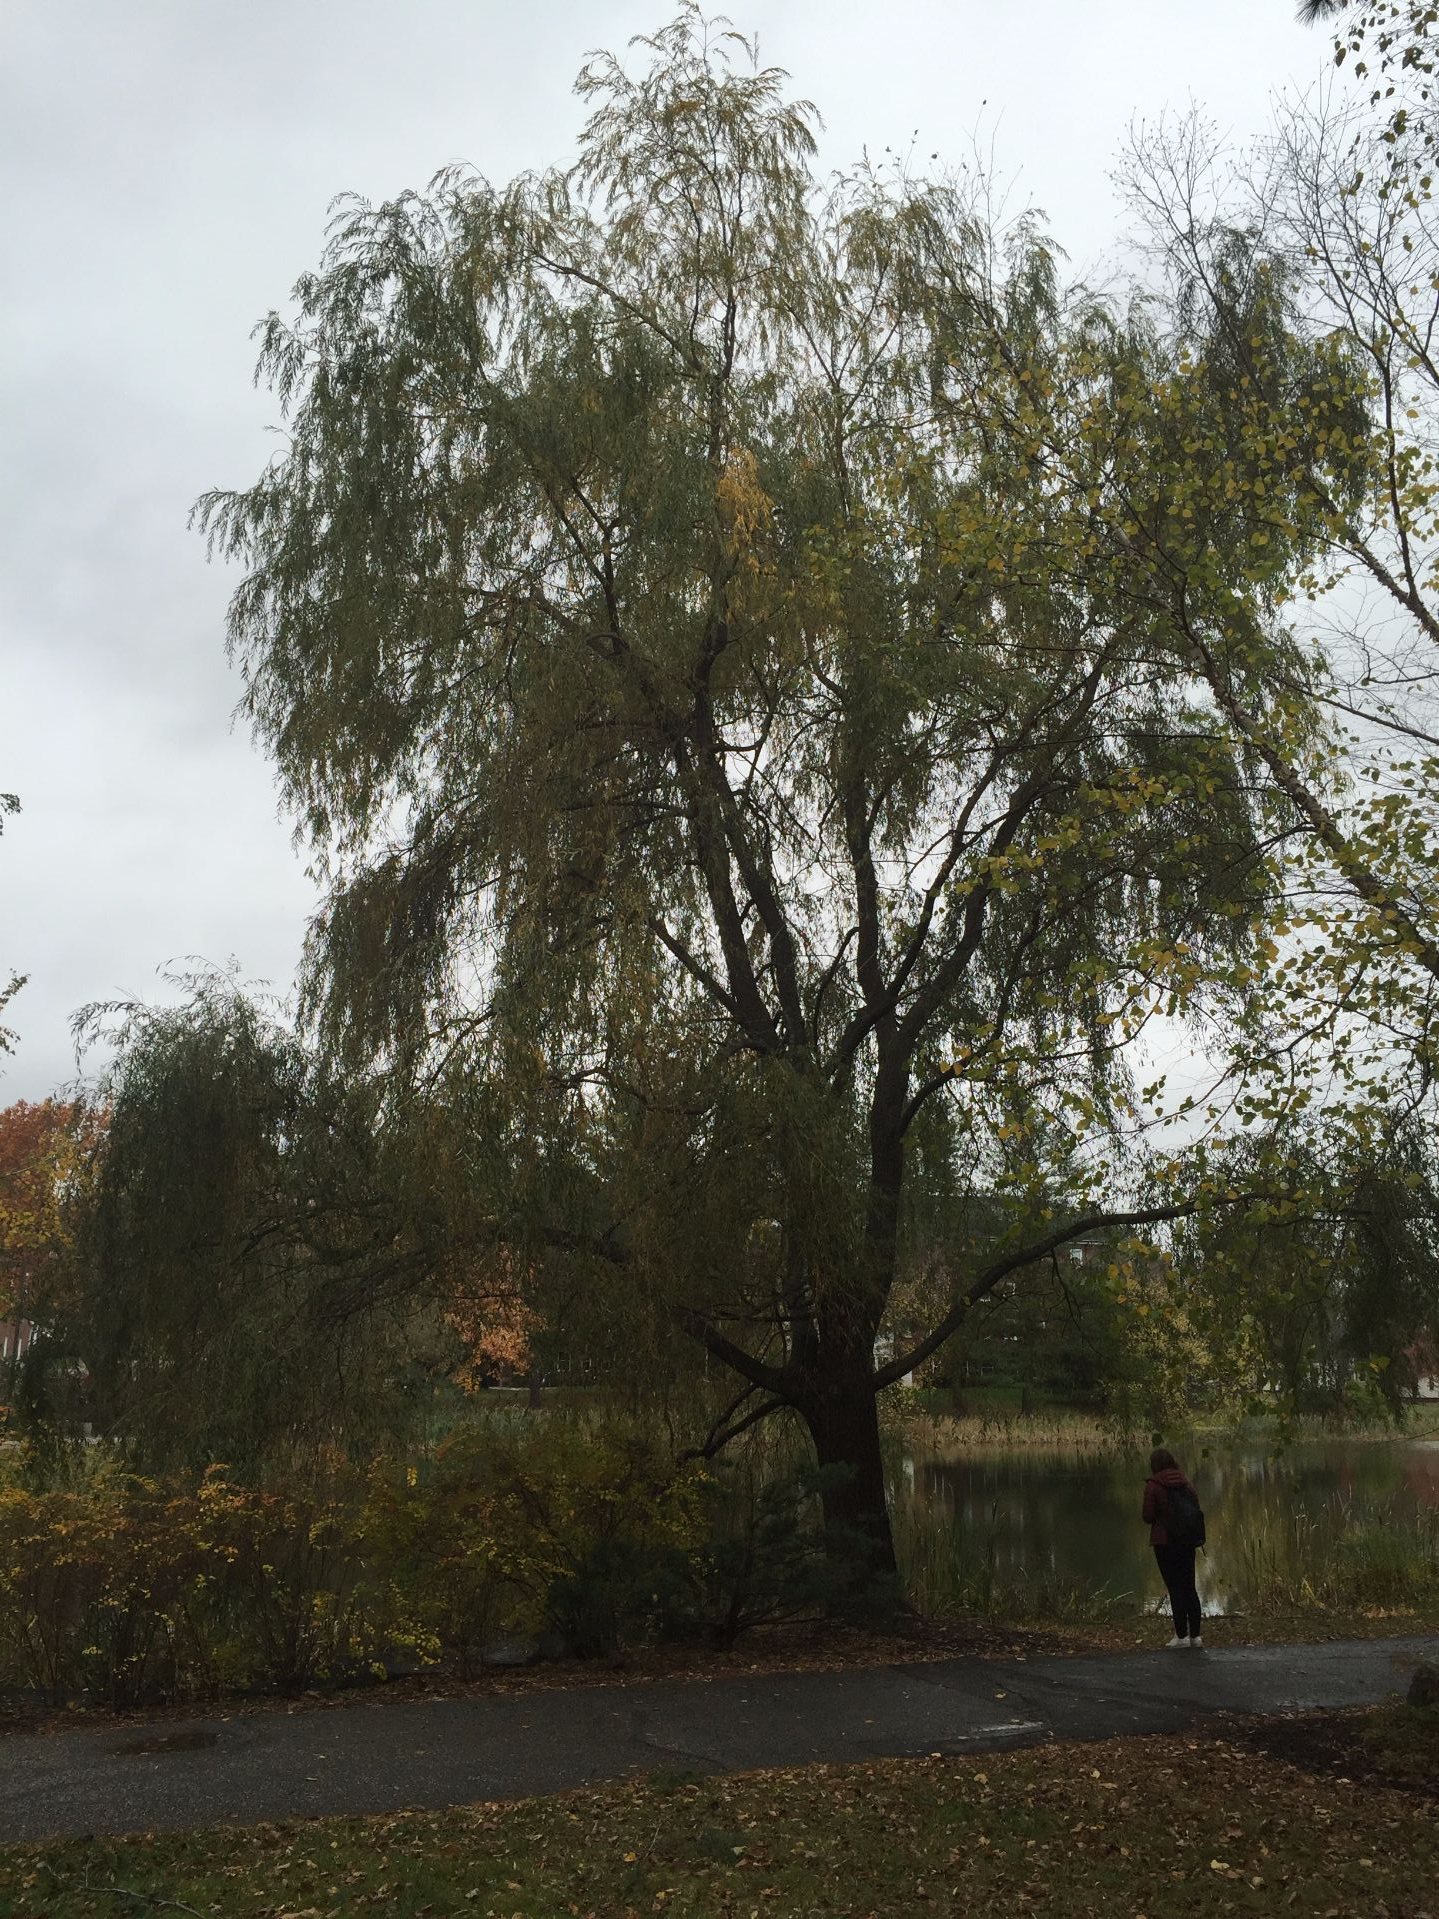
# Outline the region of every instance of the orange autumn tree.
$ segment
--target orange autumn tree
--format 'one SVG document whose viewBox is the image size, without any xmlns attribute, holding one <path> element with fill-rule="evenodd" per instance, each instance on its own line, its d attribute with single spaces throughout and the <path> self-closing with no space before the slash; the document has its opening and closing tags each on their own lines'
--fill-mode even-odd
<svg viewBox="0 0 1439 1919">
<path fill-rule="evenodd" d="M 469 1266 L 451 1276 L 452 1294 L 445 1318 L 462 1343 L 463 1356 L 454 1376 L 464 1389 L 472 1392 L 495 1377 L 508 1383 L 527 1377 L 535 1368 L 534 1339 L 542 1328 L 542 1320 L 525 1295 L 534 1274 L 528 1269 L 521 1273 L 507 1248 L 479 1266 Z"/>
</svg>

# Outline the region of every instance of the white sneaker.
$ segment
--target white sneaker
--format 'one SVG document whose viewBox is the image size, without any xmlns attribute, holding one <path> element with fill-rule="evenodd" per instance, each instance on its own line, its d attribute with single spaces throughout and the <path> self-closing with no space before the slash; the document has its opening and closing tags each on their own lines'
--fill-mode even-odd
<svg viewBox="0 0 1439 1919">
<path fill-rule="evenodd" d="M 1201 1635 L 1195 1635 L 1187 1642 L 1180 1641 L 1181 1644 L 1186 1643 L 1193 1649 L 1202 1650 L 1204 1649 Z"/>
<path fill-rule="evenodd" d="M 1166 1649 L 1174 1649 L 1186 1647 L 1190 1644 L 1189 1639 L 1176 1636 L 1171 1637 Z"/>
</svg>

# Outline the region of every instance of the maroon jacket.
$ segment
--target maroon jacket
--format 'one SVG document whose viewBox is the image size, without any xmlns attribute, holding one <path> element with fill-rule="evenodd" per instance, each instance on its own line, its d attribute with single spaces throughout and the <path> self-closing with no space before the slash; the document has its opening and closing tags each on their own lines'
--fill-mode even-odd
<svg viewBox="0 0 1439 1919">
<path fill-rule="evenodd" d="M 1150 1542 L 1152 1546 L 1169 1545 L 1167 1529 L 1164 1522 L 1168 1507 L 1166 1489 L 1172 1487 L 1193 1489 L 1186 1476 L 1177 1469 L 1166 1469 L 1146 1481 L 1143 1499 L 1142 1520 L 1150 1525 Z"/>
</svg>

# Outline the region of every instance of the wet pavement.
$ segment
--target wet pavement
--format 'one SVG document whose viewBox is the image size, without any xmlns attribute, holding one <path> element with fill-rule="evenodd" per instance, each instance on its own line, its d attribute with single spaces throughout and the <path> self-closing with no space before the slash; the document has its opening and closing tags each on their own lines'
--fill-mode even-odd
<svg viewBox="0 0 1439 1919">
<path fill-rule="evenodd" d="M 1018 1660 L 969 1658 L 866 1669 L 561 1689 L 479 1698 L 360 1703 L 337 1709 L 255 1713 L 70 1731 L 15 1734 L 0 1740 L 0 1841 L 427 1808 L 540 1794 L 654 1772 L 696 1774 L 1002 1747 L 1050 1738 L 1079 1739 L 1180 1730 L 1215 1712 L 1269 1713 L 1370 1704 L 1403 1689 L 1417 1659 L 1439 1659 L 1439 1638 L 1416 1638 L 1202 1652 L 1164 1651 Z"/>
</svg>

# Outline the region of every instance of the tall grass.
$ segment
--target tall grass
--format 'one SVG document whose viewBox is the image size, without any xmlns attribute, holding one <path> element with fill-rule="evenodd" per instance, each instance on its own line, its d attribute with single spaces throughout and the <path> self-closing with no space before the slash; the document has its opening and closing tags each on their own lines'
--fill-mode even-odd
<svg viewBox="0 0 1439 1919">
<path fill-rule="evenodd" d="M 902 1582 L 911 1604 L 925 1618 L 973 1616 L 1010 1623 L 1045 1620 L 1095 1624 L 1135 1613 L 1140 1602 L 1134 1594 L 1092 1584 L 1051 1567 L 1018 1570 L 1000 1564 L 999 1505 L 993 1506 L 983 1531 L 935 1523 L 935 1516 L 907 1502 L 897 1502 L 891 1519 Z"/>
<path fill-rule="evenodd" d="M 920 1412 L 907 1416 L 904 1422 L 904 1435 L 932 1457 L 943 1459 L 982 1450 L 1027 1451 L 1072 1451 L 1095 1454 L 1132 1450 L 1137 1438 L 1118 1423 L 1091 1413 L 1050 1408 L 1026 1415 L 1008 1408 L 987 1408 L 968 1413 L 942 1414 Z"/>
<path fill-rule="evenodd" d="M 1439 1612 L 1439 1511 L 1406 1512 L 1396 1506 L 1358 1518 L 1347 1505 L 1315 1515 L 1294 1509 L 1244 1529 L 1230 1543 L 1224 1562 L 1229 1609 L 1249 1614 Z M 899 1568 L 912 1604 L 926 1618 L 969 1616 L 1009 1622 L 1106 1623 L 1162 1608 L 1161 1596 L 1116 1590 L 1047 1565 L 1019 1567 L 1002 1563 L 998 1504 L 980 1529 L 937 1523 L 935 1513 L 897 1501 L 893 1519 Z"/>
<path fill-rule="evenodd" d="M 1394 1503 L 1357 1519 L 1346 1501 L 1319 1517 L 1297 1509 L 1275 1514 L 1267 1523 L 1246 1528 L 1239 1540 L 1234 1580 L 1236 1601 L 1253 1612 L 1410 1610 L 1439 1607 L 1439 1510 L 1404 1511 Z"/>
</svg>

